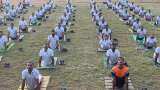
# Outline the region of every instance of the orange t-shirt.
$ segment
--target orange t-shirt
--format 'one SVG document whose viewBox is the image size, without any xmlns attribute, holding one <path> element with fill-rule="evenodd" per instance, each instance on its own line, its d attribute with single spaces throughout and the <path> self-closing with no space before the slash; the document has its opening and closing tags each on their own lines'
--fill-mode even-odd
<svg viewBox="0 0 160 90">
<path fill-rule="evenodd" d="M 126 68 L 125 64 L 121 70 L 120 68 L 119 70 L 118 65 L 117 65 L 113 67 L 112 70 L 117 77 L 123 77 L 127 74 L 125 73 L 128 73 L 128 69 L 129 70 L 127 66 Z"/>
</svg>

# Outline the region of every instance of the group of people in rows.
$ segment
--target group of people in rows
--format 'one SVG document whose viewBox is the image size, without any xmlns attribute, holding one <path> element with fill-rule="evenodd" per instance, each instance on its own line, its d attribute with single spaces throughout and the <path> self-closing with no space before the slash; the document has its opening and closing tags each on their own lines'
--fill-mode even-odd
<svg viewBox="0 0 160 90">
<path fill-rule="evenodd" d="M 65 40 L 65 34 L 64 34 L 68 29 L 70 27 L 73 15 L 74 9 L 72 5 L 70 0 L 68 0 L 68 2 L 65 7 L 64 13 L 60 18 L 60 20 L 57 26 L 51 31 L 51 35 L 48 36 L 48 40 L 47 41 L 44 45 L 44 47 L 40 50 L 39 55 L 40 59 L 39 57 L 39 67 L 50 67 L 55 65 L 54 63 L 54 59 L 55 55 L 54 54 L 57 50 L 61 50 L 63 48 L 61 44 L 60 46 L 60 40 Z M 31 90 L 40 90 L 40 88 L 42 81 L 42 76 L 39 72 L 38 70 L 33 67 L 35 65 L 31 62 L 29 62 L 27 63 L 27 67 L 22 73 L 22 81 L 23 79 L 22 86 L 22 90 L 24 90 L 25 84 L 26 84 L 28 89 Z"/>
<path fill-rule="evenodd" d="M 122 90 L 120 89 L 124 90 L 128 90 L 128 78 L 129 74 L 127 62 L 123 60 L 125 59 L 121 56 L 119 49 L 117 48 L 118 44 L 118 40 L 114 38 L 112 38 L 112 31 L 109 27 L 108 23 L 107 22 L 104 18 L 101 11 L 97 6 L 95 1 L 93 0 L 91 0 L 90 3 L 91 12 L 90 12 L 92 17 L 92 21 L 97 25 L 98 31 L 97 29 L 97 34 L 99 42 L 99 48 L 104 50 L 106 51 L 105 54 L 105 62 L 106 62 L 105 66 L 109 67 L 107 68 L 112 68 L 112 73 L 111 73 L 113 77 L 113 90 Z"/>
<path fill-rule="evenodd" d="M 137 17 L 133 14 L 134 15 L 129 14 L 129 12 L 126 7 L 127 6 L 125 6 L 119 2 L 117 2 L 114 6 L 110 0 L 106 0 L 108 1 L 106 2 L 110 4 L 106 4 L 112 6 L 111 9 L 117 14 L 118 14 L 121 19 L 123 19 L 124 22 L 132 28 L 133 35 L 134 33 L 136 36 L 136 40 L 138 44 L 140 44 L 144 45 L 144 46 L 148 51 L 148 49 L 155 50 L 155 52 L 153 56 L 155 63 L 155 65 L 158 65 L 160 62 L 159 60 L 160 54 L 158 51 L 159 51 L 158 48 L 160 47 L 157 47 L 157 40 L 154 34 L 150 35 L 147 35 L 147 29 L 143 27 L 140 21 L 140 19 L 136 18 Z M 158 15 L 156 22 L 154 23 L 158 23 L 155 25 L 159 25 L 157 24 L 160 23 L 159 17 Z M 121 12 L 121 10 L 126 12 L 127 13 L 126 15 L 128 16 L 123 15 Z M 131 10 L 132 11 L 136 11 L 134 6 L 134 8 L 131 8 L 129 5 L 129 7 Z M 145 13 L 144 17 L 146 16 L 147 17 L 145 18 L 149 17 L 147 16 L 146 15 L 147 14 L 147 15 L 149 15 L 149 14 Z M 130 3 L 128 4 L 130 5 Z M 150 10 L 149 11 L 150 13 Z"/>
<path fill-rule="evenodd" d="M 74 12 L 72 4 L 69 2 L 68 2 L 65 8 L 64 13 L 60 18 L 60 20 L 57 26 L 52 30 L 51 35 L 48 36 L 48 41 L 45 45 L 45 47 L 41 49 L 39 54 L 40 58 L 39 62 L 39 66 L 43 66 L 46 67 L 52 65 L 52 63 L 54 63 L 53 59 L 54 53 L 55 52 L 58 50 L 60 51 L 64 48 L 62 47 L 64 46 L 60 45 L 60 41 L 63 41 L 61 40 L 65 41 L 65 32 L 67 32 L 68 28 L 68 26 L 69 28 L 71 24 L 71 20 L 73 15 L 73 10 Z"/>
<path fill-rule="evenodd" d="M 29 3 L 24 0 L 25 1 L 20 1 L 17 5 L 17 6 L 12 5 L 10 0 L 6 0 L 3 5 L 4 5 L 3 8 L 3 15 L 0 16 L 0 25 L 6 25 L 7 23 L 7 21 L 14 21 L 15 18 L 19 18 L 20 16 L 20 14 L 25 14 L 27 12 L 27 8 L 31 5 Z"/>
<path fill-rule="evenodd" d="M 18 28 L 15 26 L 13 22 L 12 21 L 8 27 L 7 32 L 8 30 L 8 35 L 4 35 L 2 30 L 1 32 L 0 30 L 0 49 L 2 50 L 7 49 L 7 44 L 10 40 L 14 40 L 14 41 L 16 40 L 21 41 L 24 36 L 23 33 L 30 32 L 29 27 L 31 25 L 37 25 L 39 20 L 45 18 L 44 16 L 54 8 L 53 6 L 53 2 L 51 0 L 45 4 L 41 7 L 41 10 L 45 11 L 40 15 L 42 16 L 38 16 L 38 14 L 33 14 L 29 17 L 29 21 L 27 23 L 27 20 L 23 17 L 21 17 L 20 21 L 19 19 L 19 24 Z"/>
</svg>

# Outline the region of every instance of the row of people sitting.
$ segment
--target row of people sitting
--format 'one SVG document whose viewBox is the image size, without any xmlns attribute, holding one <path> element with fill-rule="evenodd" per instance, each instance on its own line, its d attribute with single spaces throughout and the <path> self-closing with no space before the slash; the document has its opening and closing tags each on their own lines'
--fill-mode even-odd
<svg viewBox="0 0 160 90">
<path fill-rule="evenodd" d="M 51 35 L 48 36 L 48 41 L 45 45 L 44 48 L 41 49 L 39 55 L 40 57 L 39 62 L 39 66 L 42 67 L 47 67 L 51 65 L 55 65 L 53 64 L 54 62 L 54 54 L 58 49 L 59 51 L 63 49 L 62 45 L 60 45 L 60 40 L 64 40 L 65 38 L 64 32 L 65 33 L 67 29 L 67 26 L 68 28 L 71 24 L 69 23 L 71 23 L 71 19 L 73 14 L 73 7 L 71 3 L 67 3 L 66 8 L 65 6 L 64 14 L 60 17 L 60 21 L 57 26 L 53 29 Z"/>
<path fill-rule="evenodd" d="M 33 14 L 29 16 L 29 25 L 34 26 L 42 24 L 38 21 L 45 21 L 48 17 L 46 15 L 47 13 L 51 13 L 55 7 L 55 5 L 53 1 L 51 0 L 49 0 L 47 3 L 42 5 L 38 10 L 33 13 L 31 13 Z"/>
<path fill-rule="evenodd" d="M 105 55 L 105 57 L 106 67 L 111 68 L 112 68 L 112 73 L 113 81 L 112 85 L 113 83 L 113 90 L 118 89 L 118 90 L 122 89 L 123 90 L 127 90 L 128 88 L 128 78 L 129 74 L 128 71 L 128 67 L 122 56 L 121 58 L 120 52 L 117 47 L 118 45 L 118 40 L 116 39 L 111 39 L 109 34 L 102 34 L 102 36 L 99 42 L 99 44 L 101 48 L 106 50 Z M 93 0 L 91 0 L 91 11 L 92 13 L 95 10 L 97 10 L 99 14 L 100 13 L 102 12 L 98 11 L 98 7 L 96 6 L 96 2 Z M 123 74 L 123 75 L 121 74 L 121 75 L 117 73 L 124 73 Z M 93 15 L 91 12 L 92 17 L 93 17 Z M 94 7 L 94 10 L 93 9 Z M 118 70 L 120 71 L 117 71 Z M 123 71 L 125 72 L 122 72 Z"/>
<path fill-rule="evenodd" d="M 1 40 L 0 38 L 0 42 L 3 42 L 1 43 L 0 43 L 2 47 L 2 49 L 8 45 L 4 44 L 5 43 L 9 42 L 11 40 L 17 41 L 21 41 L 22 40 L 24 36 L 23 33 L 30 32 L 29 27 L 30 24 L 33 24 L 32 20 L 33 22 L 35 19 L 39 20 L 36 18 L 32 18 L 30 15 L 29 20 L 29 25 L 26 19 L 25 21 L 25 18 L 23 17 L 20 19 L 18 29 L 15 25 L 14 27 L 14 23 L 12 23 L 8 26 L 7 31 L 8 31 L 8 35 L 6 36 L 7 35 L 2 35 Z M 51 10 L 53 8 L 51 7 L 49 8 L 48 8 L 43 11 L 47 12 L 43 14 L 45 14 Z M 50 4 L 50 5 L 54 4 L 49 1 L 46 5 Z M 0 32 L 3 34 L 3 31 Z"/>
<path fill-rule="evenodd" d="M 91 6 L 91 12 L 90 12 L 92 16 L 92 21 L 96 24 L 98 28 L 97 33 L 98 38 L 101 39 L 102 39 L 103 35 L 108 35 L 109 37 L 109 39 L 111 39 L 111 35 L 112 31 L 109 27 L 107 21 L 105 21 L 104 17 L 103 17 L 101 12 L 97 7 L 95 3 L 94 2 Z"/>
<path fill-rule="evenodd" d="M 25 6 L 20 2 L 19 2 L 15 8 L 12 4 L 11 8 L 8 8 L 8 9 L 4 11 L 4 15 L 0 17 L 0 25 L 6 25 L 7 23 L 7 21 L 13 21 L 16 17 L 20 17 L 20 14 L 25 13 L 26 13 L 27 10 L 25 8 L 27 7 Z M 8 7 L 7 5 L 6 7 Z"/>
<path fill-rule="evenodd" d="M 154 22 L 154 25 L 159 27 L 160 25 L 160 16 L 157 16 L 155 21 L 153 21 L 155 19 L 153 19 L 154 17 L 150 9 L 149 10 L 145 10 L 144 7 L 139 7 L 141 6 L 137 5 L 133 2 L 129 2 L 128 4 L 128 8 L 136 14 L 137 14 L 141 17 L 146 19 L 146 21 L 152 21 Z"/>
<path fill-rule="evenodd" d="M 137 5 L 133 2 L 129 2 L 128 4 L 128 8 L 136 14 L 143 18 L 143 17 L 148 21 L 152 21 L 154 16 L 153 15 L 151 12 L 151 10 L 145 10 L 144 7 L 139 7 L 141 6 Z"/>
<path fill-rule="evenodd" d="M 135 17 L 135 15 L 130 15 L 127 10 L 127 8 L 125 8 L 120 4 L 119 3 L 115 10 L 114 5 L 111 6 L 113 6 L 112 10 L 117 14 L 118 14 L 120 18 L 122 18 L 124 22 L 132 28 L 132 32 L 136 35 L 136 41 L 139 42 L 139 41 L 143 42 L 144 46 L 148 49 L 155 49 L 156 47 L 156 45 L 157 41 L 155 36 L 153 35 L 151 35 L 147 36 L 147 31 L 141 24 L 140 20 Z M 122 15 L 121 17 L 121 14 L 123 13 L 119 12 L 119 10 L 120 12 L 122 8 L 122 11 L 126 11 L 128 13 L 126 15 L 130 17 L 127 19 L 124 18 L 126 17 Z M 117 11 L 118 10 L 118 13 Z"/>
</svg>

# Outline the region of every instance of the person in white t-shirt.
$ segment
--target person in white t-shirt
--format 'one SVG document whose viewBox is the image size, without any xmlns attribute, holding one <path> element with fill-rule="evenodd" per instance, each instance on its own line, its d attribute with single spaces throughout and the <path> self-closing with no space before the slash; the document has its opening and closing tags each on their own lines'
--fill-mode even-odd
<svg viewBox="0 0 160 90">
<path fill-rule="evenodd" d="M 7 43 L 8 41 L 6 36 L 4 34 L 3 36 L 3 31 L 0 31 L 0 49 L 6 49 L 7 47 Z"/>
<path fill-rule="evenodd" d="M 140 9 L 139 16 L 144 17 L 146 12 L 143 7 Z"/>
<path fill-rule="evenodd" d="M 117 44 L 113 43 L 111 49 L 107 50 L 106 54 L 106 58 L 107 62 L 106 60 L 107 64 L 107 67 L 111 67 L 110 68 L 114 66 L 120 56 L 120 51 L 116 48 L 117 46 Z"/>
<path fill-rule="evenodd" d="M 107 27 L 107 23 L 104 18 L 103 19 L 99 21 L 99 33 L 101 33 L 103 29 Z"/>
<path fill-rule="evenodd" d="M 160 64 L 160 47 L 157 47 L 155 50 L 153 57 L 155 62 L 155 66 L 156 65 Z"/>
<path fill-rule="evenodd" d="M 46 43 L 44 47 L 44 48 L 41 49 L 39 53 L 39 57 L 40 57 L 39 61 L 39 65 L 40 67 L 44 67 L 53 66 L 54 64 L 54 51 L 48 47 L 48 43 Z"/>
<path fill-rule="evenodd" d="M 25 19 L 24 18 L 23 16 L 22 18 L 19 22 L 19 32 L 28 32 L 28 25 Z"/>
<path fill-rule="evenodd" d="M 138 18 L 137 20 L 133 22 L 132 27 L 134 33 L 136 33 L 139 28 L 141 27 L 141 24 Z"/>
<path fill-rule="evenodd" d="M 156 48 L 157 42 L 157 40 L 155 36 L 153 35 L 152 35 L 148 37 L 146 41 L 145 46 L 147 49 L 152 49 Z"/>
<path fill-rule="evenodd" d="M 137 35 L 136 40 L 138 41 L 142 41 L 146 40 L 147 32 L 147 31 L 142 25 L 137 31 Z"/>
<path fill-rule="evenodd" d="M 112 44 L 112 41 L 110 40 L 108 35 L 103 34 L 102 37 L 103 38 L 99 41 L 99 45 L 101 49 L 106 50 L 110 49 Z"/>
<path fill-rule="evenodd" d="M 112 30 L 107 26 L 106 28 L 102 30 L 101 36 L 104 34 L 109 36 L 110 41 L 112 37 Z"/>
<path fill-rule="evenodd" d="M 22 83 L 21 90 L 25 90 L 24 86 L 25 87 L 26 84 L 27 90 L 40 90 L 40 88 L 42 81 L 42 76 L 37 69 L 34 68 L 34 66 L 33 62 L 28 62 L 27 65 L 26 70 L 25 68 L 22 72 Z"/>
<path fill-rule="evenodd" d="M 134 9 L 134 13 L 137 14 L 139 14 L 140 10 L 140 6 L 136 6 Z"/>
<path fill-rule="evenodd" d="M 17 40 L 18 38 L 17 29 L 14 25 L 12 22 L 8 28 L 8 41 L 10 37 L 12 40 Z"/>
<path fill-rule="evenodd" d="M 151 10 L 148 10 L 145 15 L 146 22 L 147 21 L 152 21 L 153 17 L 152 12 L 151 14 Z"/>
<path fill-rule="evenodd" d="M 23 6 L 21 2 L 17 5 L 16 10 L 16 11 L 18 14 L 22 14 L 23 10 Z"/>
<path fill-rule="evenodd" d="M 129 17 L 127 23 L 127 25 L 132 26 L 133 24 L 136 20 L 135 15 L 133 15 Z"/>
<path fill-rule="evenodd" d="M 38 21 L 36 15 L 35 16 L 33 12 L 32 14 L 29 18 L 29 25 L 37 25 Z"/>
<path fill-rule="evenodd" d="M 64 27 L 59 23 L 57 27 L 55 29 L 56 34 L 59 38 L 59 40 L 65 39 L 64 38 Z"/>
<path fill-rule="evenodd" d="M 59 49 L 60 49 L 59 38 L 55 33 L 54 29 L 53 31 L 52 29 L 52 34 L 48 36 L 48 42 L 49 46 L 52 50 Z"/>
</svg>

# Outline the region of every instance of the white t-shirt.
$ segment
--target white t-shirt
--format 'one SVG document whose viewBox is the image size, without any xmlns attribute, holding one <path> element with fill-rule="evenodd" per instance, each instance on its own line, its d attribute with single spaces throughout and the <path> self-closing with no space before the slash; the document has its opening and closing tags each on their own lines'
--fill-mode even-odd
<svg viewBox="0 0 160 90">
<path fill-rule="evenodd" d="M 113 49 L 109 49 L 108 51 L 107 49 L 106 55 L 109 59 L 109 63 L 111 64 L 115 64 L 117 61 L 118 57 L 120 57 L 120 52 L 117 48 L 114 53 L 112 50 Z"/>
<path fill-rule="evenodd" d="M 33 17 L 32 14 L 29 18 L 29 20 L 32 22 L 30 23 L 35 23 L 37 19 L 35 15 Z"/>
<path fill-rule="evenodd" d="M 55 48 L 56 50 L 57 44 L 58 40 L 59 42 L 59 38 L 56 34 L 54 37 L 51 35 L 48 36 L 48 40 L 50 43 L 50 48 L 54 50 Z"/>
<path fill-rule="evenodd" d="M 52 49 L 48 48 L 46 52 L 45 53 L 45 49 L 43 48 L 42 48 L 39 53 L 39 56 L 42 57 L 41 66 L 44 67 L 45 67 L 51 64 L 52 62 L 52 58 L 50 58 L 54 56 L 54 53 Z"/>
<path fill-rule="evenodd" d="M 19 26 L 23 29 L 25 29 L 27 25 L 27 23 L 24 19 L 24 21 L 20 20 L 22 21 L 19 21 Z"/>
<path fill-rule="evenodd" d="M 147 12 L 146 15 L 146 17 L 152 17 L 152 13 Z"/>
<path fill-rule="evenodd" d="M 0 39 L 0 49 L 5 48 L 5 43 L 7 43 L 8 39 L 7 41 L 7 37 L 3 35 Z"/>
<path fill-rule="evenodd" d="M 107 24 L 107 22 L 103 22 L 101 21 L 103 20 L 99 21 L 99 24 L 101 28 L 104 28 Z"/>
<path fill-rule="evenodd" d="M 105 40 L 101 39 L 99 42 L 101 48 L 105 49 L 109 49 L 111 47 L 112 41 L 108 39 L 109 40 Z"/>
<path fill-rule="evenodd" d="M 36 81 L 38 78 L 38 81 L 41 75 L 37 69 L 33 69 L 31 73 L 32 74 L 29 74 L 28 69 L 26 69 L 22 71 L 22 80 L 25 80 L 26 82 L 27 88 L 30 90 L 34 90 L 37 86 L 37 81 Z"/>
<path fill-rule="evenodd" d="M 154 44 L 158 41 L 157 40 L 156 38 L 151 39 L 153 38 L 149 37 L 148 37 L 146 41 L 149 45 L 149 46 Z"/>
<path fill-rule="evenodd" d="M 142 29 L 138 29 L 137 32 L 138 36 L 140 37 L 144 37 L 147 33 L 146 29 L 140 30 Z"/>
<path fill-rule="evenodd" d="M 58 25 L 55 29 L 56 34 L 59 38 L 62 37 L 62 33 L 64 33 L 64 28 L 62 27 L 59 28 Z"/>
<path fill-rule="evenodd" d="M 104 29 L 102 30 L 102 34 L 109 35 L 112 33 L 111 29 L 108 28 L 108 30 Z"/>
<path fill-rule="evenodd" d="M 141 24 L 136 22 L 137 21 L 133 22 L 132 28 L 135 30 L 139 30 L 137 29 L 139 28 Z"/>
<path fill-rule="evenodd" d="M 16 38 L 17 36 L 17 28 L 16 27 L 10 28 L 12 27 L 8 27 L 8 32 L 11 34 L 9 36 L 13 38 Z"/>
</svg>

